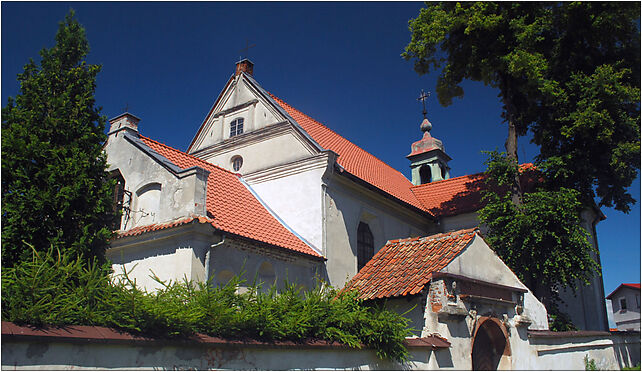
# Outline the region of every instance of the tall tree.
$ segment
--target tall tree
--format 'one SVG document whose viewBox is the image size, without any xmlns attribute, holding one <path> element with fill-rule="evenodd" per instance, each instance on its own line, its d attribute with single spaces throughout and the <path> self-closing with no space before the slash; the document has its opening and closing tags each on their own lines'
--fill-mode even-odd
<svg viewBox="0 0 642 372">
<path fill-rule="evenodd" d="M 471 3 L 435 3 L 422 10 L 417 18 L 410 21 L 411 40 L 402 56 L 414 60 L 415 70 L 421 75 L 441 68 L 437 86 L 438 99 L 442 105 L 449 105 L 454 97 L 462 97 L 464 93 L 460 84 L 465 79 L 480 81 L 498 89 L 503 105 L 503 117 L 509 126 L 505 149 L 509 157 L 517 161 L 517 138 L 532 129 L 534 141 L 541 149 L 538 159 L 545 167 L 555 184 L 577 189 L 585 200 L 597 195 L 600 205 L 611 206 L 626 212 L 635 201 L 626 190 L 637 176 L 640 165 L 640 32 L 637 24 L 640 18 L 640 4 L 619 2 L 607 3 L 560 2 L 556 3 L 475 2 Z M 520 183 L 517 178 L 513 186 L 513 201 L 518 204 L 521 197 Z"/>
<path fill-rule="evenodd" d="M 83 27 L 76 21 L 72 10 L 60 24 L 55 38 L 56 46 L 40 51 L 41 61 L 39 67 L 32 59 L 24 68 L 24 72 L 18 75 L 21 91 L 14 99 L 10 97 L 7 106 L 2 109 L 2 266 L 12 266 L 19 260 L 31 257 L 32 252 L 24 242 L 31 244 L 39 251 L 47 251 L 51 245 L 69 250 L 74 254 L 102 258 L 111 232 L 109 227 L 115 218 L 112 206 L 112 189 L 106 170 L 106 158 L 102 150 L 102 144 L 106 138 L 104 133 L 105 121 L 95 104 L 96 77 L 101 66 L 87 64 L 84 59 L 90 49 Z"/>
<path fill-rule="evenodd" d="M 640 16 L 639 4 L 613 3 L 474 2 L 470 3 L 435 3 L 427 5 L 409 24 L 412 37 L 403 57 L 414 62 L 415 70 L 420 74 L 441 69 L 436 88 L 440 103 L 445 106 L 464 94 L 461 83 L 464 79 L 479 81 L 498 89 L 503 105 L 503 118 L 509 128 L 506 143 L 507 160 L 496 154 L 491 157 L 487 173 L 496 184 L 508 189 L 512 206 L 506 204 L 505 195 L 495 189 L 486 195 L 487 205 L 479 214 L 489 228 L 489 238 L 500 255 L 545 304 L 552 306 L 551 297 L 559 286 L 573 286 L 599 267 L 591 258 L 592 250 L 578 232 L 563 221 L 578 222 L 578 199 L 584 207 L 593 205 L 595 195 L 601 204 L 627 212 L 634 201 L 626 189 L 637 176 L 640 165 L 640 33 L 636 23 Z M 533 133 L 533 142 L 541 147 L 537 167 L 544 171 L 542 188 L 527 197 L 523 196 L 517 164 L 517 139 L 530 129 Z M 536 245 L 550 256 L 537 255 L 533 250 Z M 500 179 L 512 176 L 510 183 Z"/>
<path fill-rule="evenodd" d="M 585 202 L 597 196 L 600 205 L 627 212 L 635 201 L 627 190 L 637 176 L 640 168 L 640 33 L 639 29 L 640 9 L 639 3 L 612 2 L 560 3 L 553 9 L 551 26 L 547 36 L 549 47 L 543 50 L 548 66 L 540 85 L 535 124 L 531 128 L 534 134 L 533 142 L 541 148 L 538 158 L 556 185 L 579 190 Z"/>
</svg>

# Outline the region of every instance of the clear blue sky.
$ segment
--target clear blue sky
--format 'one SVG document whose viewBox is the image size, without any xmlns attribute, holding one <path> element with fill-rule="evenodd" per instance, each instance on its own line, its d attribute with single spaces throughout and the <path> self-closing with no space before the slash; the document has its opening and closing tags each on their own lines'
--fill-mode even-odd
<svg viewBox="0 0 642 372">
<path fill-rule="evenodd" d="M 141 118 L 140 131 L 145 135 L 184 151 L 232 72 L 247 41 L 255 45 L 247 55 L 255 64 L 254 76 L 264 88 L 336 131 L 410 177 L 409 162 L 405 157 L 410 151 L 410 144 L 420 138 L 421 106 L 416 99 L 422 89 L 434 92 L 436 75 L 418 76 L 400 56 L 409 39 L 408 20 L 416 15 L 424 3 L 267 3 L 238 2 L 234 3 L 130 3 L 2 2 L 2 103 L 19 91 L 16 76 L 30 57 L 36 59 L 41 48 L 52 46 L 58 23 L 72 6 L 85 29 L 92 49 L 87 61 L 104 66 L 98 78 L 96 98 L 108 119 L 117 115 L 129 104 L 129 111 Z M 496 91 L 479 83 L 464 83 L 465 97 L 444 108 L 439 106 L 434 95 L 428 102 L 428 116 L 433 124 L 432 134 L 443 141 L 451 158 L 452 177 L 484 171 L 482 150 L 502 149 L 507 129 L 500 119 L 501 108 Z M 640 282 L 640 207 L 637 203 L 628 215 L 604 207 L 607 220 L 597 224 L 606 295 L 623 282 Z M 519 154 L 521 162 L 531 161 L 538 150 L 522 138 Z M 631 186 L 635 199 L 640 200 L 640 178 Z"/>
</svg>

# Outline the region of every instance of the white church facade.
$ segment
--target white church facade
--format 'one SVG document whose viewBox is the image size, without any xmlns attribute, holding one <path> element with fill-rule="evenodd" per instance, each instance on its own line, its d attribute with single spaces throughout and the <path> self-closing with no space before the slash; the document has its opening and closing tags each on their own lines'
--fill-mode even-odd
<svg viewBox="0 0 642 372">
<path fill-rule="evenodd" d="M 482 178 L 481 174 L 451 178 L 444 145 L 430 135 L 431 125 L 426 119 L 422 124 L 423 138 L 411 145 L 412 180 L 338 134 L 264 90 L 253 77 L 253 63 L 243 59 L 236 68 L 185 152 L 164 145 L 139 133 L 137 117 L 127 112 L 110 120 L 110 129 L 105 147 L 112 175 L 120 181 L 115 201 L 124 213 L 107 253 L 117 273 L 124 269 L 142 286 L 153 291 L 159 284 L 149 277 L 153 274 L 164 280 L 211 280 L 214 285 L 228 281 L 234 274 L 244 274 L 246 279 L 281 285 L 287 280 L 311 289 L 319 279 L 339 288 L 346 286 L 377 294 L 365 299 L 385 298 L 402 312 L 408 304 L 419 304 L 410 316 L 418 338 L 440 335 L 471 358 L 470 343 L 480 331 L 490 339 L 502 338 L 505 346 L 490 362 L 494 368 L 516 368 L 511 362 L 520 352 L 529 354 L 527 330 L 548 330 L 546 309 L 502 262 L 484 241 L 475 212 L 480 208 L 479 193 L 469 186 Z M 608 331 L 601 278 L 597 275 L 592 285 L 582 289 L 567 309 L 579 329 Z M 599 219 L 598 212 L 587 212 L 583 218 L 596 246 L 595 225 Z M 435 263 L 427 266 L 415 265 L 415 261 Z M 389 292 L 376 292 L 387 286 L 392 286 Z"/>
</svg>

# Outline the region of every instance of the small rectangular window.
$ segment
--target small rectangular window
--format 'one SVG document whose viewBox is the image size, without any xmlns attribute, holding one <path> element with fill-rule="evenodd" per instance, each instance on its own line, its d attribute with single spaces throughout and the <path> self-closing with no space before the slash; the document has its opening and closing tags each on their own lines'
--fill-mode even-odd
<svg viewBox="0 0 642 372">
<path fill-rule="evenodd" d="M 622 311 L 626 311 L 627 309 L 627 305 L 626 298 L 620 298 L 620 308 Z"/>
<path fill-rule="evenodd" d="M 638 295 L 636 295 L 636 303 L 638 310 L 641 307 L 640 302 L 640 296 Z"/>
<path fill-rule="evenodd" d="M 230 123 L 230 137 L 233 137 L 239 135 L 243 133 L 243 128 L 244 120 L 243 118 L 239 118 L 234 120 Z"/>
</svg>

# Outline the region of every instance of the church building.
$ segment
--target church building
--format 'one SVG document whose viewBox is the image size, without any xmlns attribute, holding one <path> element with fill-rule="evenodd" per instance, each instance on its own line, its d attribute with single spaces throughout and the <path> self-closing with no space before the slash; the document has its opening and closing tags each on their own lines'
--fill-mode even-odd
<svg viewBox="0 0 642 372">
<path fill-rule="evenodd" d="M 510 345 L 521 340 L 525 329 L 548 329 L 546 310 L 483 240 L 483 227 L 479 227 L 476 212 L 480 207 L 479 185 L 483 174 L 451 178 L 444 143 L 431 135 L 432 125 L 426 117 L 419 127 L 423 136 L 410 147 L 411 180 L 371 154 L 264 89 L 253 77 L 253 63 L 246 59 L 239 62 L 185 152 L 175 149 L 144 136 L 144 120 L 139 133 L 139 118 L 127 112 L 110 120 L 110 129 L 105 147 L 112 177 L 118 180 L 115 204 L 124 213 L 107 253 L 117 273 L 124 269 L 140 285 L 152 291 L 160 285 L 150 277 L 154 275 L 163 280 L 211 280 L 214 285 L 226 283 L 233 275 L 241 274 L 250 282 L 256 280 L 281 287 L 286 280 L 305 288 L 311 288 L 320 279 L 339 289 L 345 286 L 359 290 L 366 299 L 388 298 L 399 311 L 418 305 L 410 316 L 419 338 L 437 334 L 446 338 L 473 337 L 479 332 L 489 339 L 502 340 L 504 347 L 485 366 L 510 366 Z M 596 275 L 592 284 L 581 289 L 575 297 L 567 293 L 567 310 L 579 329 L 608 330 L 601 277 Z M 595 225 L 601 218 L 599 211 L 589 211 L 582 217 L 596 247 Z"/>
</svg>

